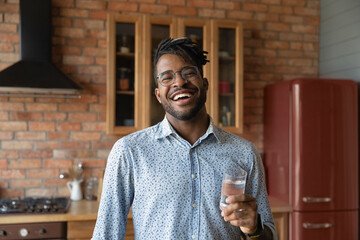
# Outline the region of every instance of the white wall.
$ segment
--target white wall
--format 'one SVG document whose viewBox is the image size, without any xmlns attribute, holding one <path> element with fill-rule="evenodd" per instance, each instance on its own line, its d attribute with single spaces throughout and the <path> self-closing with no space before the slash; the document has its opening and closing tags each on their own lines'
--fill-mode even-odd
<svg viewBox="0 0 360 240">
<path fill-rule="evenodd" d="M 352 79 L 360 83 L 360 0 L 321 0 L 320 44 L 319 73 L 321 78 L 341 78 Z"/>
</svg>

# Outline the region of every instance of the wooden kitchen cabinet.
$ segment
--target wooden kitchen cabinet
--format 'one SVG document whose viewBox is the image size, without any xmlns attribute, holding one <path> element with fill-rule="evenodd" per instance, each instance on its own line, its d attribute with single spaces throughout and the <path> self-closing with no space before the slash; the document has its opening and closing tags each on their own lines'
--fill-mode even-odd
<svg viewBox="0 0 360 240">
<path fill-rule="evenodd" d="M 204 68 L 204 75 L 209 81 L 208 99 L 206 105 L 208 112 L 217 124 L 234 133 L 242 133 L 243 117 L 243 43 L 242 26 L 239 21 L 211 20 L 192 18 L 180 18 L 164 16 L 152 16 L 143 14 L 135 15 L 126 15 L 115 13 L 109 13 L 108 20 L 107 93 L 107 114 L 106 127 L 107 133 L 123 135 L 154 125 L 164 118 L 164 111 L 154 95 L 155 87 L 153 64 L 153 58 L 157 47 L 161 40 L 168 37 L 179 37 L 186 36 L 198 42 L 203 49 L 209 52 L 208 57 L 210 61 Z M 122 85 L 122 80 L 125 75 L 129 78 L 130 83 L 128 89 Z M 125 53 L 122 45 L 124 36 L 127 36 L 125 43 L 129 46 L 129 50 L 125 47 Z"/>
<path fill-rule="evenodd" d="M 69 221 L 67 224 L 67 239 L 70 240 L 80 240 L 91 239 L 95 225 L 96 221 L 94 220 L 89 220 L 85 221 Z"/>
</svg>

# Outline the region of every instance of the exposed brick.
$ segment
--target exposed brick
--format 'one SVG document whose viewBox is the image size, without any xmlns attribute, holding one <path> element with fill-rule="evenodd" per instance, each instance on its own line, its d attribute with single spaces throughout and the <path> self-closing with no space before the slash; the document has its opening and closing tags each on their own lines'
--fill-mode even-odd
<svg viewBox="0 0 360 240">
<path fill-rule="evenodd" d="M 48 139 L 51 140 L 68 140 L 70 136 L 70 133 L 68 132 L 49 132 L 48 135 Z"/>
<path fill-rule="evenodd" d="M 52 6 L 55 7 L 53 6 L 60 7 L 73 7 L 74 5 L 74 1 L 76 0 L 52 0 Z"/>
<path fill-rule="evenodd" d="M 59 170 L 57 169 L 29 169 L 27 172 L 28 178 L 53 178 L 58 176 L 59 174 Z"/>
<path fill-rule="evenodd" d="M 9 164 L 9 169 L 25 169 L 40 168 L 42 164 L 42 163 L 41 159 L 19 159 L 17 160 L 11 160 Z"/>
<path fill-rule="evenodd" d="M 78 8 L 93 9 L 97 9 L 101 10 L 102 9 L 106 9 L 107 5 L 107 2 L 105 1 L 91 1 L 81 0 L 77 0 L 76 3 L 76 7 Z"/>
<path fill-rule="evenodd" d="M 237 10 L 229 11 L 231 10 L 227 11 L 227 18 L 232 19 L 236 19 L 249 20 L 253 18 L 253 13 L 251 12 L 241 11 Z"/>
<path fill-rule="evenodd" d="M 106 125 L 105 123 L 93 122 L 84 122 L 83 125 L 83 130 L 86 131 L 99 131 L 99 132 L 107 130 L 106 129 Z"/>
<path fill-rule="evenodd" d="M 24 104 L 22 103 L 14 103 L 4 102 L 0 102 L 0 111 L 24 111 Z"/>
<path fill-rule="evenodd" d="M 53 17 L 52 20 L 52 26 L 61 27 L 71 27 L 72 22 L 71 19 L 72 18 L 64 17 Z"/>
<path fill-rule="evenodd" d="M 57 130 L 62 131 L 77 131 L 81 130 L 81 123 L 77 122 L 62 122 L 64 123 L 59 123 L 57 126 Z"/>
<path fill-rule="evenodd" d="M 265 41 L 265 47 L 271 49 L 288 49 L 289 47 L 289 43 L 284 41 Z"/>
<path fill-rule="evenodd" d="M 59 143 L 56 141 L 48 141 L 44 142 L 37 142 L 35 143 L 36 149 L 58 149 L 59 147 Z"/>
<path fill-rule="evenodd" d="M 129 12 L 134 12 L 138 11 L 138 5 L 137 3 L 123 2 L 110 1 L 108 4 L 108 8 L 109 10 L 113 10 Z"/>
<path fill-rule="evenodd" d="M 4 16 L 5 22 L 10 23 L 19 23 L 19 14 L 11 14 L 5 13 Z"/>
<path fill-rule="evenodd" d="M 53 156 L 52 151 L 48 150 L 38 150 L 34 151 L 22 151 L 21 156 L 23 158 L 49 158 Z"/>
<path fill-rule="evenodd" d="M 163 14 L 167 13 L 168 9 L 168 6 L 164 5 L 148 4 L 141 4 L 139 8 L 139 12 L 153 14 Z"/>
<path fill-rule="evenodd" d="M 8 33 L 0 33 L 0 42 L 11 43 L 18 43 L 19 41 L 19 36 L 18 34 Z"/>
<path fill-rule="evenodd" d="M 267 30 L 278 31 L 284 31 L 288 32 L 290 30 L 290 26 L 289 24 L 281 23 L 268 23 L 266 24 L 266 28 Z"/>
<path fill-rule="evenodd" d="M 72 39 L 67 40 L 67 43 L 72 46 L 90 47 L 95 47 L 97 42 L 97 40 L 95 39 L 89 39 L 85 38 L 81 39 L 76 39 L 72 38 Z"/>
<path fill-rule="evenodd" d="M 0 169 L 6 169 L 7 167 L 7 160 L 5 159 L 0 159 Z"/>
<path fill-rule="evenodd" d="M 101 167 L 105 165 L 106 161 L 105 159 L 84 159 L 86 160 L 82 160 L 82 163 L 85 165 L 83 166 L 90 167 Z"/>
<path fill-rule="evenodd" d="M 54 32 L 55 36 L 68 37 L 83 38 L 84 36 L 84 29 L 80 28 L 62 28 L 56 27 Z"/>
<path fill-rule="evenodd" d="M 18 140 L 45 140 L 46 138 L 45 132 L 16 132 L 15 134 L 15 138 Z"/>
<path fill-rule="evenodd" d="M 0 129 L 3 131 L 20 131 L 27 130 L 27 126 L 26 122 L 22 121 L 21 122 L 7 121 L 0 121 Z"/>
<path fill-rule="evenodd" d="M 70 8 L 61 8 L 59 14 L 60 16 L 71 17 L 81 18 L 85 18 L 89 16 L 89 11 L 87 10 L 78 9 Z"/>
<path fill-rule="evenodd" d="M 76 141 L 64 142 L 64 140 L 61 144 L 61 148 L 64 149 L 86 149 L 91 147 L 90 143 L 87 141 L 82 141 L 74 142 Z"/>
<path fill-rule="evenodd" d="M 172 15 L 183 16 L 195 16 L 197 15 L 197 11 L 196 8 L 190 7 L 170 7 L 170 12 Z"/>
<path fill-rule="evenodd" d="M 1 170 L 0 173 L 0 178 L 5 179 L 16 179 L 25 178 L 25 171 L 23 170 L 16 169 L 13 169 L 9 170 Z"/>
<path fill-rule="evenodd" d="M 219 18 L 225 18 L 225 10 L 212 9 L 204 8 L 203 8 L 198 10 L 198 14 L 200 17 L 204 17 Z"/>
<path fill-rule="evenodd" d="M 302 8 L 296 7 L 295 9 L 294 7 L 294 12 L 296 15 L 311 16 L 318 16 L 319 14 L 319 10 L 317 9 Z"/>
<path fill-rule="evenodd" d="M 107 11 L 103 11 L 94 10 L 90 11 L 90 18 L 95 19 L 101 19 L 106 20 L 107 18 L 108 13 Z"/>
<path fill-rule="evenodd" d="M 17 26 L 16 24 L 12 24 L 8 23 L 10 24 L 0 24 L 0 30 L 1 32 L 5 32 L 16 33 L 17 31 Z M 4 50 L 8 50 L 9 48 L 13 50 L 13 47 L 6 46 L 8 47 L 6 48 L 3 47 L 5 46 L 1 46 L 0 44 L 0 50 L 3 51 L 2 47 L 3 48 L 4 48 Z"/>
<path fill-rule="evenodd" d="M 101 56 L 106 57 L 106 50 L 105 48 L 103 49 L 96 47 L 98 48 L 90 48 L 86 47 L 88 48 L 84 48 L 83 52 L 85 56 Z"/>
<path fill-rule="evenodd" d="M 29 130 L 32 131 L 54 131 L 55 129 L 55 123 L 51 122 L 38 121 L 36 122 L 29 122 Z"/>
<path fill-rule="evenodd" d="M 214 1 L 210 0 L 188 0 L 188 3 L 187 1 L 188 6 L 203 8 L 213 8 L 214 6 Z"/>
<path fill-rule="evenodd" d="M 56 188 L 28 188 L 30 189 L 26 189 L 25 194 L 30 197 L 43 197 L 56 196 Z"/>
<path fill-rule="evenodd" d="M 102 20 L 92 20 L 82 19 L 78 19 L 73 21 L 73 25 L 74 27 L 78 27 L 92 29 L 103 29 L 105 25 L 105 22 Z"/>
<path fill-rule="evenodd" d="M 102 133 L 94 132 L 73 132 L 72 135 L 72 140 L 79 141 L 79 140 L 81 141 L 96 140 L 100 140 L 101 134 Z"/>
<path fill-rule="evenodd" d="M 9 120 L 9 112 L 1 112 L 0 110 L 0 121 Z"/>
<path fill-rule="evenodd" d="M 45 159 L 44 163 L 44 167 L 47 168 L 68 168 L 72 166 L 73 162 L 71 159 Z"/>
<path fill-rule="evenodd" d="M 13 132 L 0 131 L 0 140 L 8 140 L 13 139 L 14 134 L 13 133 Z"/>
<path fill-rule="evenodd" d="M 219 9 L 234 10 L 239 10 L 240 8 L 240 4 L 235 2 L 216 1 L 215 2 L 215 8 Z"/>
<path fill-rule="evenodd" d="M 10 185 L 11 188 L 29 188 L 40 187 L 42 186 L 42 182 L 41 179 L 13 179 L 15 180 L 11 180 Z"/>
<path fill-rule="evenodd" d="M 43 118 L 43 113 L 35 112 L 12 112 L 11 115 L 11 119 L 14 120 L 18 121 L 19 120 L 25 120 L 23 121 L 30 120 L 42 120 Z"/>
<path fill-rule="evenodd" d="M 56 111 L 57 109 L 57 105 L 53 103 L 26 103 L 26 107 L 27 111 Z"/>
<path fill-rule="evenodd" d="M 0 149 L 0 158 L 5 158 L 9 159 L 18 158 L 19 156 L 19 152 L 15 150 L 4 150 Z"/>
<path fill-rule="evenodd" d="M 308 33 L 313 34 L 318 32 L 318 27 L 316 26 L 307 25 L 299 24 L 296 24 L 292 25 L 291 29 L 293 32 L 304 33 Z"/>
<path fill-rule="evenodd" d="M 242 7 L 243 10 L 249 11 L 260 12 L 264 12 L 268 10 L 268 8 L 266 4 L 262 4 L 248 3 L 244 3 Z"/>
<path fill-rule="evenodd" d="M 65 120 L 67 116 L 67 114 L 66 113 L 50 112 L 45 112 L 45 115 L 44 120 Z"/>
<path fill-rule="evenodd" d="M 277 22 L 279 21 L 279 14 L 275 13 L 262 13 L 257 12 L 256 14 L 255 12 L 255 19 L 260 21 L 264 21 Z"/>
</svg>

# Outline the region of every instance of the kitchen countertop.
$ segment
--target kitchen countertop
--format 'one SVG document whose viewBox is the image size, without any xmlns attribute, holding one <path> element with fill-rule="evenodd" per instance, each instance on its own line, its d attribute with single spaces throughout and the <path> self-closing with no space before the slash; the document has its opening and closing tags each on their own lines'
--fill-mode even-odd
<svg viewBox="0 0 360 240">
<path fill-rule="evenodd" d="M 4 215 L 0 216 L 0 224 L 25 223 L 45 222 L 78 221 L 96 220 L 97 216 L 98 206 L 98 201 L 93 201 L 82 200 L 80 201 L 72 201 L 68 212 L 60 214 L 20 214 L 16 214 L 4 216 Z M 284 213 L 292 211 L 291 207 L 287 204 L 273 197 L 269 197 L 271 208 L 272 213 Z M 128 217 L 132 219 L 131 210 Z"/>
<path fill-rule="evenodd" d="M 96 201 L 80 200 L 82 201 L 72 201 L 70 205 L 69 209 L 67 213 L 55 214 L 12 214 L 5 216 L 0 214 L 0 224 L 23 223 L 46 222 L 50 222 L 73 221 L 77 221 L 96 220 L 98 207 L 98 202 Z"/>
</svg>

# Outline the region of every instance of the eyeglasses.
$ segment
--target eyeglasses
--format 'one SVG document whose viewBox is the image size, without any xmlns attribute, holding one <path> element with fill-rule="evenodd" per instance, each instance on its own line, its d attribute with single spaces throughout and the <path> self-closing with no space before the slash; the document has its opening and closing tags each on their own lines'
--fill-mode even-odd
<svg viewBox="0 0 360 240">
<path fill-rule="evenodd" d="M 184 80 L 194 82 L 198 81 L 200 78 L 200 73 L 197 67 L 195 66 L 187 66 L 178 71 L 174 72 L 173 70 L 168 70 L 159 74 L 156 79 L 158 79 L 161 85 L 165 87 L 172 85 L 176 77 L 175 78 L 176 73 L 180 73 L 181 76 Z"/>
</svg>

